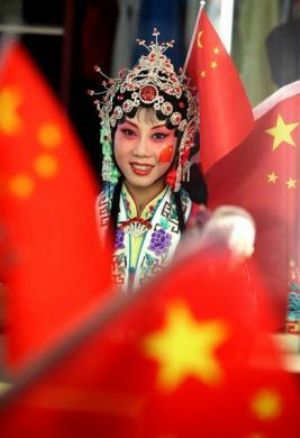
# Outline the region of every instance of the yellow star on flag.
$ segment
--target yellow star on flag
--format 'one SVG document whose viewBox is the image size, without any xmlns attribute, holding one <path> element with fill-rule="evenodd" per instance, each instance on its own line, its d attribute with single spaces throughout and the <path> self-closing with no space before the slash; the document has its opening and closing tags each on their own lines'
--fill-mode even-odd
<svg viewBox="0 0 300 438">
<path fill-rule="evenodd" d="M 292 178 L 288 178 L 290 179 L 286 181 L 286 183 L 288 187 L 288 189 L 296 188 L 296 183 L 298 182 L 294 179 Z"/>
<path fill-rule="evenodd" d="M 40 154 L 40 155 L 36 157 L 33 164 L 34 164 L 34 168 L 38 175 L 42 177 L 43 178 L 48 178 L 53 176 L 57 173 L 58 167 L 58 163 L 56 159 L 52 156 L 49 154 Z"/>
<path fill-rule="evenodd" d="M 20 173 L 12 177 L 11 178 L 8 183 L 9 190 L 11 194 L 18 198 L 22 198 L 24 199 L 28 198 L 32 194 L 34 187 L 34 183 L 32 179 L 28 174 L 24 173 Z"/>
<path fill-rule="evenodd" d="M 210 66 L 212 69 L 216 69 L 218 67 L 218 63 L 216 61 L 212 61 L 210 65 Z"/>
<path fill-rule="evenodd" d="M 168 391 L 174 390 L 190 376 L 195 377 L 208 385 L 214 385 L 219 383 L 223 377 L 223 371 L 215 354 L 217 349 L 221 346 L 228 337 L 228 328 L 225 323 L 217 320 L 211 321 L 198 321 L 191 313 L 188 307 L 184 303 L 180 302 L 171 306 L 168 311 L 165 326 L 160 330 L 148 336 L 143 342 L 143 348 L 146 355 L 156 360 L 159 364 L 158 382 L 161 387 Z"/>
<path fill-rule="evenodd" d="M 291 134 L 295 128 L 299 125 L 299 122 L 289 123 L 285 123 L 283 117 L 279 114 L 277 118 L 276 125 L 273 127 L 266 130 L 265 132 L 274 137 L 273 144 L 273 151 L 274 151 L 284 142 L 290 145 L 295 146 L 295 144 L 294 140 L 291 135 Z"/>
<path fill-rule="evenodd" d="M 18 90 L 12 87 L 4 87 L 0 92 L 0 129 L 4 134 L 11 135 L 15 134 L 21 126 L 21 119 L 18 113 L 18 109 L 21 103 L 21 96 Z"/>
<path fill-rule="evenodd" d="M 39 128 L 37 134 L 38 140 L 42 145 L 44 147 L 48 149 L 53 149 L 57 147 L 62 141 L 62 134 L 59 128 L 56 124 L 52 123 L 43 123 Z"/>
<path fill-rule="evenodd" d="M 200 76 L 201 78 L 205 78 L 207 75 L 206 71 L 202 70 L 200 73 Z"/>
<path fill-rule="evenodd" d="M 273 172 L 267 175 L 268 182 L 274 184 L 275 184 L 278 178 L 278 176 L 273 170 Z"/>
<path fill-rule="evenodd" d="M 213 50 L 213 53 L 217 55 L 220 53 L 220 48 L 219 47 L 215 47 Z"/>
<path fill-rule="evenodd" d="M 280 395 L 272 389 L 261 389 L 255 396 L 251 402 L 251 409 L 255 416 L 262 421 L 272 420 L 276 418 L 281 414 L 282 404 Z"/>
</svg>

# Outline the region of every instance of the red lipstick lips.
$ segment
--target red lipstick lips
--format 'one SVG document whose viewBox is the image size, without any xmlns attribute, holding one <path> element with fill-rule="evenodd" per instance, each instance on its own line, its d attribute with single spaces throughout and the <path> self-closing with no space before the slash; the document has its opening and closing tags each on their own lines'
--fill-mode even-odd
<svg viewBox="0 0 300 438">
<path fill-rule="evenodd" d="M 131 162 L 133 163 L 130 163 L 131 168 L 134 173 L 139 176 L 147 176 L 152 170 L 154 166 L 152 165 L 141 163 Z"/>
</svg>

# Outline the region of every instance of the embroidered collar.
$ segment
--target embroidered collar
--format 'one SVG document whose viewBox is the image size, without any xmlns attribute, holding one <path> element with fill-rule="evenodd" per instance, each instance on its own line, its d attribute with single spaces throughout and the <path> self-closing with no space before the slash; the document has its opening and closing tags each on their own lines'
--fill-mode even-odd
<svg viewBox="0 0 300 438">
<path fill-rule="evenodd" d="M 149 202 L 145 205 L 140 215 L 137 214 L 137 207 L 136 203 L 125 184 L 123 184 L 121 193 L 127 210 L 127 215 L 128 219 L 133 219 L 136 221 L 140 221 L 140 219 L 145 219 L 143 220 L 151 221 L 152 218 L 158 204 L 164 196 L 168 188 L 166 185 L 161 192 L 157 195 Z"/>
</svg>

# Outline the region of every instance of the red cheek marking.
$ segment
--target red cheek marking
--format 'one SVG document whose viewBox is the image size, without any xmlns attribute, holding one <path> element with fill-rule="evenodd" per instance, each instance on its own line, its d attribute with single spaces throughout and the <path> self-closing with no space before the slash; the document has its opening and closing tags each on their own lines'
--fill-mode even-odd
<svg viewBox="0 0 300 438">
<path fill-rule="evenodd" d="M 173 157 L 173 147 L 174 146 L 170 145 L 168 146 L 167 146 L 161 151 L 159 155 L 158 160 L 161 163 L 166 163 L 171 161 Z"/>
</svg>

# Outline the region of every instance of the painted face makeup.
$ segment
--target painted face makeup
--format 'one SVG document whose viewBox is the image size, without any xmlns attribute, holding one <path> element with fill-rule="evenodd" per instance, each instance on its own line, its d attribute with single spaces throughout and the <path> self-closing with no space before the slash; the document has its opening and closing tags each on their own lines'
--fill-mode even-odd
<svg viewBox="0 0 300 438">
<path fill-rule="evenodd" d="M 168 145 L 161 151 L 159 155 L 158 160 L 161 163 L 169 163 L 172 161 L 174 154 L 174 149 L 173 145 Z"/>
<path fill-rule="evenodd" d="M 115 136 L 114 147 L 114 151 L 117 164 L 123 175 L 128 186 L 139 188 L 153 188 L 153 185 L 159 185 L 162 189 L 165 184 L 164 180 L 164 176 L 169 168 L 175 153 L 176 138 L 174 134 L 174 130 L 166 127 L 165 122 L 160 121 L 155 117 L 149 117 L 146 108 L 133 118 L 127 118 L 124 123 L 118 125 Z"/>
</svg>

